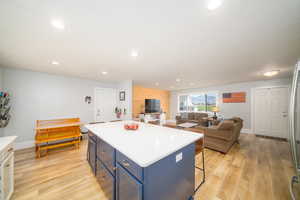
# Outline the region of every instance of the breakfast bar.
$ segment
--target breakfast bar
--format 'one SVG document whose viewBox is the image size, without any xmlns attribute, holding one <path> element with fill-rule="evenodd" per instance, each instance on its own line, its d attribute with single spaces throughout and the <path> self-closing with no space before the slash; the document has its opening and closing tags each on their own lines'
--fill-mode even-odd
<svg viewBox="0 0 300 200">
<path fill-rule="evenodd" d="M 188 200 L 193 199 L 195 184 L 195 142 L 203 137 L 202 134 L 144 123 L 136 122 L 139 126 L 137 130 L 126 130 L 123 126 L 134 122 L 130 121 L 122 121 L 118 122 L 112 122 L 106 123 L 85 125 L 89 132 L 89 136 L 87 158 L 93 172 L 106 196 L 110 200 Z"/>
</svg>

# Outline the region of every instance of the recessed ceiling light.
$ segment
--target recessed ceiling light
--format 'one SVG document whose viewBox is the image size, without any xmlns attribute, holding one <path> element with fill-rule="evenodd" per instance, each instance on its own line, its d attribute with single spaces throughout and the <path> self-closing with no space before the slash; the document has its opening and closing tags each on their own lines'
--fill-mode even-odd
<svg viewBox="0 0 300 200">
<path fill-rule="evenodd" d="M 107 75 L 109 73 L 105 71 L 102 72 L 103 75 Z"/>
<path fill-rule="evenodd" d="M 224 0 L 207 0 L 207 6 L 206 4 L 207 9 L 211 11 L 216 9 L 222 5 L 223 1 Z"/>
<path fill-rule="evenodd" d="M 60 63 L 57 61 L 52 61 L 51 64 L 55 65 L 59 65 Z"/>
<path fill-rule="evenodd" d="M 132 58 L 133 57 L 137 57 L 139 55 L 137 50 L 132 50 L 131 53 Z"/>
<path fill-rule="evenodd" d="M 264 76 L 265 76 L 269 77 L 277 75 L 280 71 L 281 70 L 274 70 L 266 72 L 265 71 Z"/>
<path fill-rule="evenodd" d="M 159 86 L 159 83 L 157 82 L 154 84 L 157 86 Z"/>
<path fill-rule="evenodd" d="M 51 24 L 52 26 L 57 29 L 63 30 L 65 28 L 64 23 L 60 20 L 55 20 L 57 19 L 53 20 L 52 19 Z"/>
<path fill-rule="evenodd" d="M 181 80 L 182 79 L 178 78 L 177 77 L 176 82 L 180 82 Z"/>
</svg>

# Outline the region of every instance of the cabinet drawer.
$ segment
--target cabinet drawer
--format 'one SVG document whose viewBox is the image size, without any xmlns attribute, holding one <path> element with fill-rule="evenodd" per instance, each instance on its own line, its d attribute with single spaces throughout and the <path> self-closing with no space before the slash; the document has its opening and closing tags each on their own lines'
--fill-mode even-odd
<svg viewBox="0 0 300 200">
<path fill-rule="evenodd" d="M 88 148 L 87 159 L 89 163 L 91 168 L 92 168 L 93 173 L 95 174 L 96 170 L 96 144 L 90 137 L 88 140 Z"/>
<path fill-rule="evenodd" d="M 6 159 L 10 154 L 10 152 L 11 154 L 14 150 L 12 142 L 11 144 L 7 145 L 2 151 L 0 154 L 0 160 L 2 161 Z"/>
<path fill-rule="evenodd" d="M 118 164 L 117 163 L 116 181 L 116 196 L 117 196 L 116 200 L 142 200 L 143 192 L 143 185 L 138 181 L 121 166 Z"/>
<path fill-rule="evenodd" d="M 97 160 L 97 165 L 96 176 L 97 180 L 99 183 L 101 187 L 101 188 L 105 195 L 107 200 L 114 200 L 115 189 L 115 180 L 113 176 L 112 176 L 101 162 L 102 161 Z"/>
<path fill-rule="evenodd" d="M 91 132 L 89 131 L 88 133 L 88 137 L 96 142 L 97 138 L 97 136 Z"/>
<path fill-rule="evenodd" d="M 133 175 L 138 179 L 141 181 L 143 181 L 143 168 L 141 167 L 137 164 L 131 160 L 123 154 L 117 151 L 116 155 L 116 159 L 118 163 L 126 169 Z"/>
<path fill-rule="evenodd" d="M 115 149 L 110 145 L 105 142 L 98 137 L 97 142 L 97 154 L 98 160 L 99 158 L 110 171 L 114 176 L 115 172 L 114 171 L 115 167 Z"/>
</svg>

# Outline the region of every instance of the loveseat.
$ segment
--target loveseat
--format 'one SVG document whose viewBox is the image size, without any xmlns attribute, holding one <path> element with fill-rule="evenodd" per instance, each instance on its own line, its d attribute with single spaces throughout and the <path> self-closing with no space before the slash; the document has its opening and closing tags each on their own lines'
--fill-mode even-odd
<svg viewBox="0 0 300 200">
<path fill-rule="evenodd" d="M 207 120 L 208 115 L 207 113 L 193 112 L 183 112 L 185 113 L 180 113 L 180 115 L 176 116 L 176 125 L 188 122 L 196 123 L 200 126 L 207 126 L 208 121 Z"/>
<path fill-rule="evenodd" d="M 240 135 L 241 130 L 243 126 L 243 121 L 240 117 L 235 117 L 221 122 L 217 125 L 208 127 L 198 126 L 191 128 L 187 129 L 190 131 L 202 133 L 204 133 L 204 143 L 205 147 L 224 153 L 227 153 L 235 142 L 238 142 L 238 139 Z"/>
</svg>

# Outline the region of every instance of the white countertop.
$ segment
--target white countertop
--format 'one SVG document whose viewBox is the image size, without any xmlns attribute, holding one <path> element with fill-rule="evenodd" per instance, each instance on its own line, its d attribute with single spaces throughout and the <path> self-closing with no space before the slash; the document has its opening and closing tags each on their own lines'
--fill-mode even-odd
<svg viewBox="0 0 300 200">
<path fill-rule="evenodd" d="M 127 123 L 131 123 L 134 121 L 122 121 L 120 122 L 111 122 L 100 124 L 85 125 L 85 127 L 106 142 L 135 162 L 142 167 L 146 167 L 165 157 L 198 140 L 203 137 L 203 134 L 195 133 L 188 131 L 154 125 L 137 122 L 133 123 L 139 123 L 139 129 L 135 131 L 125 130 L 123 125 Z"/>
<path fill-rule="evenodd" d="M 16 140 L 17 136 L 8 136 L 4 137 L 0 137 L 0 152 L 2 152 L 8 145 L 12 143 Z"/>
</svg>

